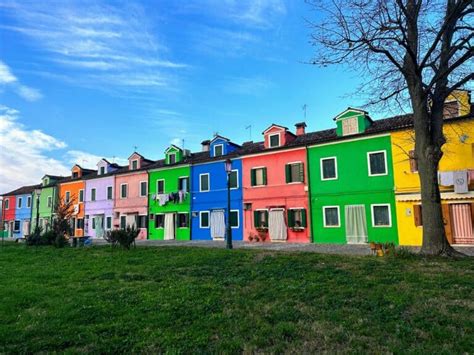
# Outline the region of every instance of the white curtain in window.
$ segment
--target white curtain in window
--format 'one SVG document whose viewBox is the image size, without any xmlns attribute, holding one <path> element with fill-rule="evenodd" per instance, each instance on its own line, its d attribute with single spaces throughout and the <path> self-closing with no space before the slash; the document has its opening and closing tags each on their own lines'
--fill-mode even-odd
<svg viewBox="0 0 474 355">
<path fill-rule="evenodd" d="M 269 236 L 272 241 L 287 241 L 287 227 L 285 221 L 284 210 L 270 210 L 269 215 Z"/>
<path fill-rule="evenodd" d="M 454 243 L 459 244 L 474 244 L 473 219 L 472 221 L 471 204 L 451 204 L 451 211 L 453 226 L 453 231 Z"/>
<path fill-rule="evenodd" d="M 96 218 L 95 216 L 96 236 L 98 238 L 103 238 L 104 234 L 103 223 L 103 216 L 97 216 Z"/>
<path fill-rule="evenodd" d="M 367 243 L 368 239 L 367 224 L 366 220 L 365 205 L 346 205 L 345 209 L 346 233 L 347 243 Z"/>
<path fill-rule="evenodd" d="M 30 234 L 30 221 L 24 221 L 23 224 L 23 236 L 26 236 Z"/>
<path fill-rule="evenodd" d="M 214 239 L 223 239 L 225 236 L 225 220 L 224 211 L 222 210 L 217 210 L 211 212 L 210 222 L 211 236 Z"/>
<path fill-rule="evenodd" d="M 127 227 L 136 228 L 137 226 L 136 222 L 136 218 L 137 218 L 135 214 L 130 214 L 126 215 L 126 225 Z"/>
<path fill-rule="evenodd" d="M 174 214 L 172 213 L 166 213 L 164 219 L 164 240 L 174 240 L 175 238 L 175 231 Z"/>
</svg>

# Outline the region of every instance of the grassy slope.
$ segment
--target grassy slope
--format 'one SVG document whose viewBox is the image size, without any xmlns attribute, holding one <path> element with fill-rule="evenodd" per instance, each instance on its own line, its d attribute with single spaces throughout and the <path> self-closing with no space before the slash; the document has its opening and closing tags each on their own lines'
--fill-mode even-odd
<svg viewBox="0 0 474 355">
<path fill-rule="evenodd" d="M 107 247 L 80 249 L 27 248 L 23 246 L 6 245 L 0 252 L 0 352 L 79 351 L 97 352 L 162 351 L 181 352 L 300 351 L 399 351 L 460 353 L 474 350 L 474 263 L 470 260 L 455 261 L 410 259 L 400 260 L 320 255 L 307 253 L 275 253 L 271 252 L 190 248 L 139 248 L 128 252 L 111 250 Z"/>
</svg>

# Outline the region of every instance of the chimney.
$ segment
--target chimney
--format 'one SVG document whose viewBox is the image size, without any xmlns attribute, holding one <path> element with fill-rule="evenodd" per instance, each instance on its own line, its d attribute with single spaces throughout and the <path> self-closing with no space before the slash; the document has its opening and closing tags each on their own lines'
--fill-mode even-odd
<svg viewBox="0 0 474 355">
<path fill-rule="evenodd" d="M 302 122 L 295 124 L 296 130 L 296 135 L 299 136 L 304 135 L 305 133 L 305 129 L 307 126 L 305 122 Z"/>
<path fill-rule="evenodd" d="M 205 140 L 201 142 L 202 148 L 202 152 L 206 152 L 210 150 L 210 140 Z"/>
</svg>

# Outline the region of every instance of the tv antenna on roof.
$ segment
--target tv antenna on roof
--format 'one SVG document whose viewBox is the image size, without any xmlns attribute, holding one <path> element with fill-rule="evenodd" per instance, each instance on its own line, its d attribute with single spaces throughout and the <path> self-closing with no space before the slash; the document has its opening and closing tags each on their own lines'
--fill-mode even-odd
<svg viewBox="0 0 474 355">
<path fill-rule="evenodd" d="M 138 152 L 137 151 L 138 146 L 134 145 L 134 152 Z"/>
<path fill-rule="evenodd" d="M 304 118 L 306 121 L 307 106 L 307 104 L 304 104 L 302 107 L 302 109 L 304 113 Z"/>
<path fill-rule="evenodd" d="M 249 125 L 245 127 L 246 131 L 248 128 L 249 132 L 249 141 L 252 141 L 252 125 Z"/>
<path fill-rule="evenodd" d="M 115 163 L 115 160 L 116 156 L 113 156 L 112 159 L 112 163 Z"/>
</svg>

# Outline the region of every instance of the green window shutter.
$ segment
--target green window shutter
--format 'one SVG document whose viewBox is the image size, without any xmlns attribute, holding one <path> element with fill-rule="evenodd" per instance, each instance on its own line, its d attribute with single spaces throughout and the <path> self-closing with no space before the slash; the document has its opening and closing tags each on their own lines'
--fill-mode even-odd
<svg viewBox="0 0 474 355">
<path fill-rule="evenodd" d="M 288 227 L 294 227 L 294 210 L 289 209 L 287 210 L 288 222 Z"/>
<path fill-rule="evenodd" d="M 289 164 L 285 165 L 285 171 L 286 183 L 290 183 L 291 181 L 291 166 L 292 165 Z"/>
<path fill-rule="evenodd" d="M 301 211 L 302 215 L 302 227 L 306 228 L 307 226 L 307 222 L 306 209 L 302 209 Z"/>
<path fill-rule="evenodd" d="M 255 169 L 251 169 L 251 186 L 255 186 L 256 184 L 256 171 Z"/>
<path fill-rule="evenodd" d="M 259 213 L 258 211 L 254 211 L 254 227 L 257 228 L 259 227 L 258 221 Z"/>
<path fill-rule="evenodd" d="M 267 168 L 265 168 L 267 167 L 263 168 L 263 184 L 266 185 L 267 185 Z"/>
<path fill-rule="evenodd" d="M 265 222 L 266 220 L 264 227 L 268 227 L 269 212 L 268 211 L 264 211 L 265 215 Z"/>
<path fill-rule="evenodd" d="M 305 164 L 301 163 L 299 165 L 299 174 L 300 180 L 298 181 L 304 182 L 304 165 Z"/>
</svg>

